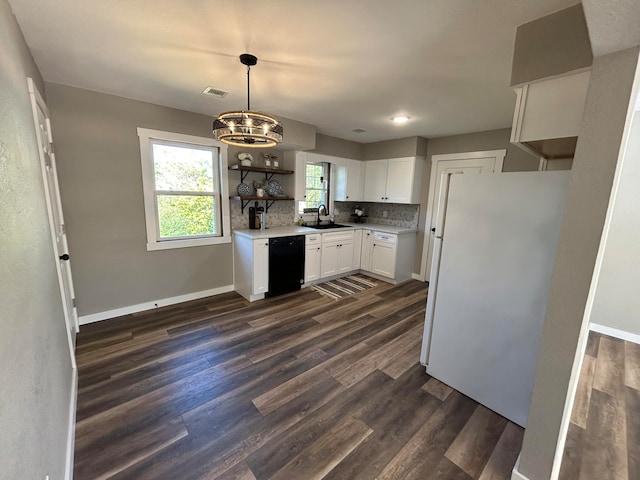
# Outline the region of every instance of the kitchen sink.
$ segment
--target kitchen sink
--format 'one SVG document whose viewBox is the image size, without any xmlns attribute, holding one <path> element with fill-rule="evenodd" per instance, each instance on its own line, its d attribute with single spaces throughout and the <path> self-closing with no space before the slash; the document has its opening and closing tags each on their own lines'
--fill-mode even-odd
<svg viewBox="0 0 640 480">
<path fill-rule="evenodd" d="M 307 225 L 307 227 L 317 229 L 325 229 L 342 228 L 349 227 L 349 225 L 335 224 L 318 224 L 316 225 Z"/>
</svg>

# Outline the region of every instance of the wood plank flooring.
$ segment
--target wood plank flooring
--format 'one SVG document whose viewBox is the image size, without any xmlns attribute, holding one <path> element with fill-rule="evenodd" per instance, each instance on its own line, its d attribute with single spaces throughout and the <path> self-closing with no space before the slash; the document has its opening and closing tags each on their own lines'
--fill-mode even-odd
<svg viewBox="0 0 640 480">
<path fill-rule="evenodd" d="M 637 414 L 640 409 L 640 345 L 594 332 L 590 332 L 582 367 L 568 431 L 559 479 L 564 480 L 623 480 L 640 478 L 640 421 Z"/>
<path fill-rule="evenodd" d="M 509 479 L 522 442 L 522 429 L 428 375 L 418 361 L 427 290 L 424 283 L 413 281 L 397 286 L 384 284 L 336 301 L 309 289 L 249 304 L 234 292 L 84 326 L 76 341 L 79 376 L 75 462 L 75 480 L 96 479 L 230 479 L 243 480 L 290 479 L 398 479 Z"/>
</svg>

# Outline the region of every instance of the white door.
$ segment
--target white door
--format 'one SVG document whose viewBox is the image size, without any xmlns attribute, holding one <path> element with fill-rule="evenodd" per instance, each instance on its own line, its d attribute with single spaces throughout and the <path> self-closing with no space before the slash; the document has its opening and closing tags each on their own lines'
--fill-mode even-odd
<svg viewBox="0 0 640 480">
<path fill-rule="evenodd" d="M 370 230 L 363 230 L 362 233 L 361 263 L 360 268 L 365 271 L 371 271 L 371 258 L 372 254 L 373 234 Z"/>
<path fill-rule="evenodd" d="M 267 239 L 256 239 L 253 244 L 253 254 L 254 258 L 253 269 L 253 281 L 252 292 L 254 295 L 263 294 L 268 292 L 269 268 L 269 243 Z"/>
<path fill-rule="evenodd" d="M 338 245 L 337 252 L 337 267 L 338 273 L 344 273 L 353 270 L 354 245 L 352 241 L 345 241 Z"/>
<path fill-rule="evenodd" d="M 346 198 L 349 201 L 363 201 L 364 184 L 364 165 L 362 161 L 347 159 Z"/>
<path fill-rule="evenodd" d="M 428 280 L 431 272 L 438 211 L 438 201 L 441 197 L 440 192 L 443 175 L 460 174 L 492 174 L 501 172 L 506 150 L 497 150 L 495 151 L 486 151 L 439 155 L 433 155 L 431 160 L 433 164 L 431 172 L 425 226 L 425 230 L 421 266 L 421 276 L 424 281 Z"/>
<path fill-rule="evenodd" d="M 364 201 L 377 202 L 381 202 L 385 201 L 386 191 L 387 174 L 388 160 L 377 160 L 373 161 L 365 161 L 365 168 Z"/>
<path fill-rule="evenodd" d="M 306 246 L 305 259 L 305 283 L 313 282 L 320 278 L 320 272 L 321 250 L 320 243 Z"/>
<path fill-rule="evenodd" d="M 371 262 L 371 271 L 376 274 L 393 279 L 395 276 L 396 250 L 396 246 L 391 244 L 379 243 L 373 243 Z"/>
<path fill-rule="evenodd" d="M 28 83 L 36 131 L 49 219 L 53 237 L 54 253 L 57 258 L 57 269 L 67 329 L 73 358 L 76 334 L 79 330 L 78 318 L 70 264 L 70 260 L 59 190 L 52 134 L 48 110 L 44 101 L 30 77 Z"/>
<path fill-rule="evenodd" d="M 334 275 L 338 273 L 337 269 L 338 255 L 337 249 L 338 249 L 337 245 L 332 243 L 322 245 L 321 262 L 321 277 L 323 278 Z"/>
<path fill-rule="evenodd" d="M 387 178 L 385 200 L 391 203 L 410 203 L 412 191 L 414 169 L 416 158 L 399 158 L 397 159 L 390 159 L 388 163 Z"/>
</svg>

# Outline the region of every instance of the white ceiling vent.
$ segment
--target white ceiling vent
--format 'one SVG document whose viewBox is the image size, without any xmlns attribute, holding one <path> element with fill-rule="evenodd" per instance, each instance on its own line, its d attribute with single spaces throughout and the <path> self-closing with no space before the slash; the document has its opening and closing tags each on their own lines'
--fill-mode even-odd
<svg viewBox="0 0 640 480">
<path fill-rule="evenodd" d="M 203 90 L 204 94 L 212 96 L 219 98 L 223 98 L 228 95 L 229 92 L 228 92 L 218 89 L 212 87 L 208 87 Z"/>
</svg>

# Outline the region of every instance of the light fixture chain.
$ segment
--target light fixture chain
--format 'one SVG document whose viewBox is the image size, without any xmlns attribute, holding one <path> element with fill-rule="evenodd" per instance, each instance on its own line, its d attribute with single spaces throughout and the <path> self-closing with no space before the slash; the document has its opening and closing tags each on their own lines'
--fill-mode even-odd
<svg viewBox="0 0 640 480">
<path fill-rule="evenodd" d="M 249 111 L 251 110 L 250 103 L 250 65 L 247 65 L 247 110 Z"/>
</svg>

